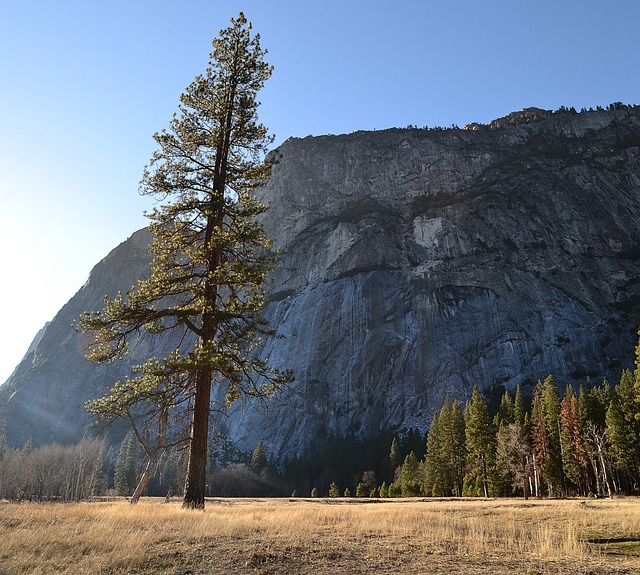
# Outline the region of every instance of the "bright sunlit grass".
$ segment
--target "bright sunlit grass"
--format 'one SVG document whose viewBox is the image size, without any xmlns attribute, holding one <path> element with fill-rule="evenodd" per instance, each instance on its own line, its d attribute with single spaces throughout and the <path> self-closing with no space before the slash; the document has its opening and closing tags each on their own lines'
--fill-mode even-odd
<svg viewBox="0 0 640 575">
<path fill-rule="evenodd" d="M 177 573 L 177 566 L 193 565 L 195 573 L 255 572 L 270 573 L 335 573 L 335 566 L 364 563 L 399 574 L 409 564 L 426 570 L 435 565 L 467 565 L 468 574 L 490 562 L 492 573 L 565 573 L 563 565 L 572 565 L 575 573 L 616 573 L 630 565 L 640 566 L 640 500 L 631 498 L 610 501 L 422 500 L 389 500 L 365 503 L 359 500 L 324 500 L 248 499 L 208 501 L 206 512 L 182 510 L 179 503 L 164 504 L 157 500 L 145 500 L 133 507 L 124 501 L 71 504 L 0 503 L 0 573 L 4 575 L 148 573 Z"/>
</svg>

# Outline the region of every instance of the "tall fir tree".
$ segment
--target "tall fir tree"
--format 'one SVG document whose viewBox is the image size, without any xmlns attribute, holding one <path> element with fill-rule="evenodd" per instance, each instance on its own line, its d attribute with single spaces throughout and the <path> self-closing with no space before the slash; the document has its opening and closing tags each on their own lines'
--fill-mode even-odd
<svg viewBox="0 0 640 575">
<path fill-rule="evenodd" d="M 461 496 L 462 492 L 466 459 L 466 443 L 464 415 L 457 401 L 451 402 L 447 395 L 439 415 L 435 412 L 427 437 L 427 447 L 425 461 L 425 473 L 424 490 L 426 495 L 439 496 Z"/>
<path fill-rule="evenodd" d="M 266 248 L 269 243 L 256 219 L 265 210 L 252 191 L 267 180 L 271 166 L 262 160 L 272 139 L 257 118 L 257 94 L 273 71 L 265 61 L 259 35 L 251 33 L 251 25 L 242 13 L 214 41 L 208 68 L 182 93 L 179 110 L 166 130 L 154 135 L 158 147 L 144 173 L 140 192 L 164 202 L 150 213 L 153 261 L 150 276 L 124 295 L 106 301 L 102 313 L 87 312 L 80 319 L 82 329 L 96 334 L 88 356 L 99 363 L 123 357 L 134 338 L 172 333 L 176 348 L 164 358 L 152 357 L 134 370 L 135 376 L 116 383 L 107 396 L 88 405 L 91 411 L 106 418 L 121 416 L 131 405 L 145 404 L 190 409 L 189 455 L 182 506 L 189 508 L 204 508 L 212 385 L 223 388 L 228 405 L 243 395 L 265 397 L 291 377 L 271 368 L 256 354 L 256 348 L 270 332 L 260 314 L 264 299 L 262 286 L 272 261 Z"/>
<path fill-rule="evenodd" d="M 262 439 L 261 439 L 252 454 L 251 463 L 251 468 L 255 473 L 259 474 L 266 468 L 268 463 L 266 451 Z"/>
<path fill-rule="evenodd" d="M 620 471 L 624 477 L 628 488 L 640 482 L 640 419 L 636 418 L 636 407 L 635 403 L 636 387 L 634 378 L 630 371 L 625 370 L 622 374 L 618 385 L 613 389 L 611 402 L 606 413 L 607 436 L 609 445 L 609 456 L 612 462 Z"/>
<path fill-rule="evenodd" d="M 140 460 L 142 456 L 142 451 L 133 434 L 134 433 L 128 433 L 121 443 L 114 470 L 114 488 L 117 495 L 126 496 L 130 496 L 133 492 L 139 478 Z"/>
<path fill-rule="evenodd" d="M 443 448 L 440 426 L 440 417 L 437 411 L 433 416 L 427 436 L 427 442 L 425 460 L 425 468 L 424 491 L 427 496 L 432 496 L 436 497 L 445 495 L 444 481 L 442 475 L 440 464 L 442 456 L 441 452 Z"/>
<path fill-rule="evenodd" d="M 542 476 L 549 490 L 550 496 L 557 496 L 565 489 L 560 436 L 560 398 L 557 386 L 551 374 L 541 383 L 539 382 L 534 396 L 536 400 L 536 410 L 534 414 L 532 409 L 532 443 L 537 462 L 542 471 Z"/>
<path fill-rule="evenodd" d="M 549 448 L 544 476 L 547 483 L 550 489 L 550 494 L 554 496 L 557 495 L 564 490 L 564 477 L 562 465 L 562 456 L 560 438 L 560 412 L 561 402 L 557 384 L 550 374 L 544 381 L 542 385 L 542 395 L 545 418 L 545 422 L 549 439 Z"/>
<path fill-rule="evenodd" d="M 390 469 L 390 478 L 393 482 L 396 469 L 400 466 L 401 462 L 401 457 L 399 444 L 396 436 L 394 436 L 392 440 L 388 457 Z"/>
<path fill-rule="evenodd" d="M 524 428 L 525 418 L 527 414 L 527 410 L 525 404 L 523 393 L 520 385 L 518 385 L 516 389 L 514 400 L 514 422 L 518 424 Z"/>
<path fill-rule="evenodd" d="M 588 457 L 584 439 L 585 433 L 580 422 L 578 400 L 570 384 L 565 391 L 565 395 L 561 403 L 560 420 L 561 431 L 560 436 L 563 469 L 567 480 L 574 490 L 583 495 L 588 492 L 588 479 L 587 475 Z"/>
<path fill-rule="evenodd" d="M 452 463 L 453 495 L 458 496 L 462 495 L 464 483 L 464 476 L 467 458 L 466 441 L 466 424 L 463 412 L 457 400 L 452 404 L 450 427 L 450 455 Z"/>
<path fill-rule="evenodd" d="M 496 432 L 490 417 L 486 403 L 476 386 L 474 386 L 470 400 L 467 405 L 465 412 L 465 428 L 467 460 L 467 472 L 465 478 L 465 494 L 489 496 L 492 491 L 492 481 L 495 470 L 495 460 Z"/>
<path fill-rule="evenodd" d="M 635 361 L 636 369 L 634 373 L 635 385 L 635 397 L 633 402 L 635 413 L 635 419 L 640 422 L 640 337 L 635 350 Z M 638 334 L 640 336 L 640 331 L 639 329 Z"/>
<path fill-rule="evenodd" d="M 497 430 L 501 424 L 509 424 L 515 422 L 514 405 L 513 399 L 507 389 L 502 396 L 501 399 L 498 411 L 494 418 L 494 425 Z"/>
<path fill-rule="evenodd" d="M 414 452 L 412 450 L 406 457 L 402 466 L 399 478 L 402 497 L 412 497 L 422 495 L 422 481 L 420 475 L 420 465 Z"/>
</svg>

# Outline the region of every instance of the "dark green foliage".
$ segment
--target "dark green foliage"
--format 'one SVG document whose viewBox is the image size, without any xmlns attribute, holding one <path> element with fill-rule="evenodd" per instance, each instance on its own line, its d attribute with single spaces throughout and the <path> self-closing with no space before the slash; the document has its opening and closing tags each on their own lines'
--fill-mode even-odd
<svg viewBox="0 0 640 575">
<path fill-rule="evenodd" d="M 140 446 L 132 433 L 128 433 L 121 444 L 114 471 L 114 487 L 117 495 L 126 496 L 130 496 L 133 492 L 137 484 L 142 467 L 142 459 L 144 455 Z"/>
<path fill-rule="evenodd" d="M 487 498 L 493 490 L 492 480 L 495 472 L 495 454 L 496 432 L 490 417 L 486 404 L 477 387 L 473 387 L 471 398 L 467 405 L 465 413 L 466 429 L 465 427 L 467 458 L 467 473 L 465 477 L 465 494 L 472 495 L 482 495 Z"/>
<path fill-rule="evenodd" d="M 624 370 L 619 383 L 613 391 L 611 401 L 606 414 L 606 420 L 607 434 L 610 446 L 609 455 L 613 464 L 619 467 L 627 485 L 627 489 L 640 481 L 640 418 L 638 418 L 637 393 L 636 382 L 630 371 Z"/>
<path fill-rule="evenodd" d="M 268 463 L 266 451 L 262 440 L 260 440 L 257 446 L 252 455 L 251 462 L 251 468 L 255 473 L 259 474 L 266 468 Z"/>
<path fill-rule="evenodd" d="M 391 498 L 397 498 L 402 496 L 402 490 L 401 486 L 399 482 L 394 482 L 389 485 L 388 492 L 388 497 Z"/>
<path fill-rule="evenodd" d="M 424 491 L 426 495 L 439 496 L 462 495 L 466 458 L 466 440 L 464 415 L 456 400 L 452 405 L 447 395 L 440 414 L 435 413 L 427 438 L 427 447 L 425 461 Z"/>
<path fill-rule="evenodd" d="M 515 419 L 515 409 L 513 399 L 508 391 L 505 391 L 501 399 L 498 411 L 493 420 L 495 428 L 499 429 L 500 425 L 514 423 Z"/>
<path fill-rule="evenodd" d="M 424 491 L 427 496 L 444 496 L 444 479 L 445 469 L 441 468 L 443 445 L 442 435 L 439 423 L 441 418 L 438 413 L 434 413 L 427 437 L 427 451 L 425 463 L 425 470 Z"/>
<path fill-rule="evenodd" d="M 405 458 L 399 477 L 400 490 L 403 497 L 411 497 L 421 495 L 422 491 L 422 479 L 418 460 L 414 452 L 412 451 Z"/>
<path fill-rule="evenodd" d="M 521 386 L 519 384 L 516 389 L 513 412 L 514 418 L 514 422 L 524 427 L 525 419 L 527 411 Z"/>
<path fill-rule="evenodd" d="M 401 464 L 401 460 L 399 447 L 397 437 L 394 436 L 390 447 L 389 456 L 389 461 L 392 477 L 397 467 Z"/>
<path fill-rule="evenodd" d="M 543 472 L 543 476 L 549 487 L 550 495 L 554 496 L 565 491 L 563 478 L 562 459 L 560 439 L 560 410 L 561 408 L 560 397 L 556 383 L 552 376 L 548 376 L 542 384 L 541 391 L 541 396 L 544 415 L 544 420 L 548 441 L 548 449 L 546 455 L 546 462 Z"/>
<path fill-rule="evenodd" d="M 408 453 L 407 446 L 420 442 L 421 446 L 420 452 L 424 452 L 424 438 L 419 431 L 407 432 L 400 441 L 391 430 L 385 430 L 378 435 L 361 439 L 352 435 L 340 436 L 331 435 L 316 449 L 312 449 L 306 456 L 293 458 L 285 463 L 282 480 L 302 494 L 309 491 L 316 484 L 322 493 L 327 493 L 331 482 L 347 486 L 354 492 L 358 482 L 362 481 L 367 491 L 377 486 L 378 477 L 389 485 L 394 479 L 394 473 Z M 401 461 L 391 473 L 390 459 Z"/>
</svg>

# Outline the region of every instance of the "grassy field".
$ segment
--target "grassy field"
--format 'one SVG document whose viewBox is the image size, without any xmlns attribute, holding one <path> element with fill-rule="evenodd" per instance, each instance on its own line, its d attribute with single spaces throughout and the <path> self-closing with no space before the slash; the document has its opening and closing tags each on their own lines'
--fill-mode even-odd
<svg viewBox="0 0 640 575">
<path fill-rule="evenodd" d="M 159 500 L 143 500 L 135 507 L 122 500 L 73 504 L 26 503 L 0 503 L 0 575 L 160 574 L 170 575 L 239 574 L 336 574 L 347 573 L 528 575 L 568 573 L 585 575 L 640 574 L 640 498 L 611 500 L 524 501 L 510 500 L 440 500 L 208 499 L 206 512 L 183 511 L 178 502 L 166 504 Z"/>
</svg>

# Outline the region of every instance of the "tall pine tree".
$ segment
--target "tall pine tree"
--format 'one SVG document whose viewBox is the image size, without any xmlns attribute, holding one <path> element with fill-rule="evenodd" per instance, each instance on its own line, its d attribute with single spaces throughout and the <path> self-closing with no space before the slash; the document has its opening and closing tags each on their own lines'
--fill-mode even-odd
<svg viewBox="0 0 640 575">
<path fill-rule="evenodd" d="M 627 489 L 640 482 L 640 419 L 636 419 L 636 387 L 634 378 L 630 371 L 626 370 L 622 373 L 619 384 L 613 389 L 611 402 L 606 413 L 607 434 L 609 445 L 609 456 L 613 464 L 619 469 L 626 480 Z"/>
<path fill-rule="evenodd" d="M 580 422 L 578 400 L 573 391 L 572 386 L 567 386 L 561 405 L 560 417 L 561 431 L 560 437 L 563 469 L 567 480 L 572 487 L 585 496 L 588 489 L 588 479 L 587 475 L 588 457 L 584 439 L 585 433 Z"/>
<path fill-rule="evenodd" d="M 482 495 L 489 497 L 492 485 L 492 480 L 495 469 L 496 432 L 490 417 L 487 406 L 478 389 L 474 385 L 471 398 L 466 407 L 465 416 L 466 426 L 465 430 L 467 459 L 467 473 L 465 477 L 465 494 L 474 495 Z"/>
<path fill-rule="evenodd" d="M 532 443 L 537 471 L 541 471 L 542 476 L 551 496 L 555 496 L 564 489 L 564 481 L 560 437 L 560 398 L 557 386 L 552 376 L 548 376 L 543 382 L 539 382 L 534 393 L 532 409 Z M 540 495 L 540 478 L 537 473 L 537 495 Z"/>
<path fill-rule="evenodd" d="M 257 94 L 273 70 L 264 60 L 259 35 L 254 35 L 242 12 L 214 41 L 208 68 L 182 93 L 179 109 L 168 129 L 154 136 L 159 147 L 145 170 L 140 192 L 163 202 L 150 214 L 153 262 L 150 276 L 124 295 L 105 301 L 103 312 L 82 314 L 81 328 L 96 335 L 88 358 L 101 362 L 121 358 L 135 337 L 172 333 L 176 348 L 162 359 L 153 357 L 135 369 L 135 375 L 117 383 L 106 397 L 89 405 L 90 410 L 104 417 L 118 417 L 130 405 L 142 402 L 172 407 L 185 406 L 191 411 L 188 463 L 183 503 L 186 508 L 204 508 L 209 427 L 213 385 L 223 388 L 228 404 L 244 394 L 264 397 L 289 377 L 271 369 L 255 352 L 255 348 L 269 332 L 259 314 L 264 300 L 262 286 L 271 263 L 266 247 L 270 244 L 255 218 L 265 210 L 252 191 L 269 176 L 269 165 L 262 160 L 272 140 L 257 116 Z"/>
</svg>

